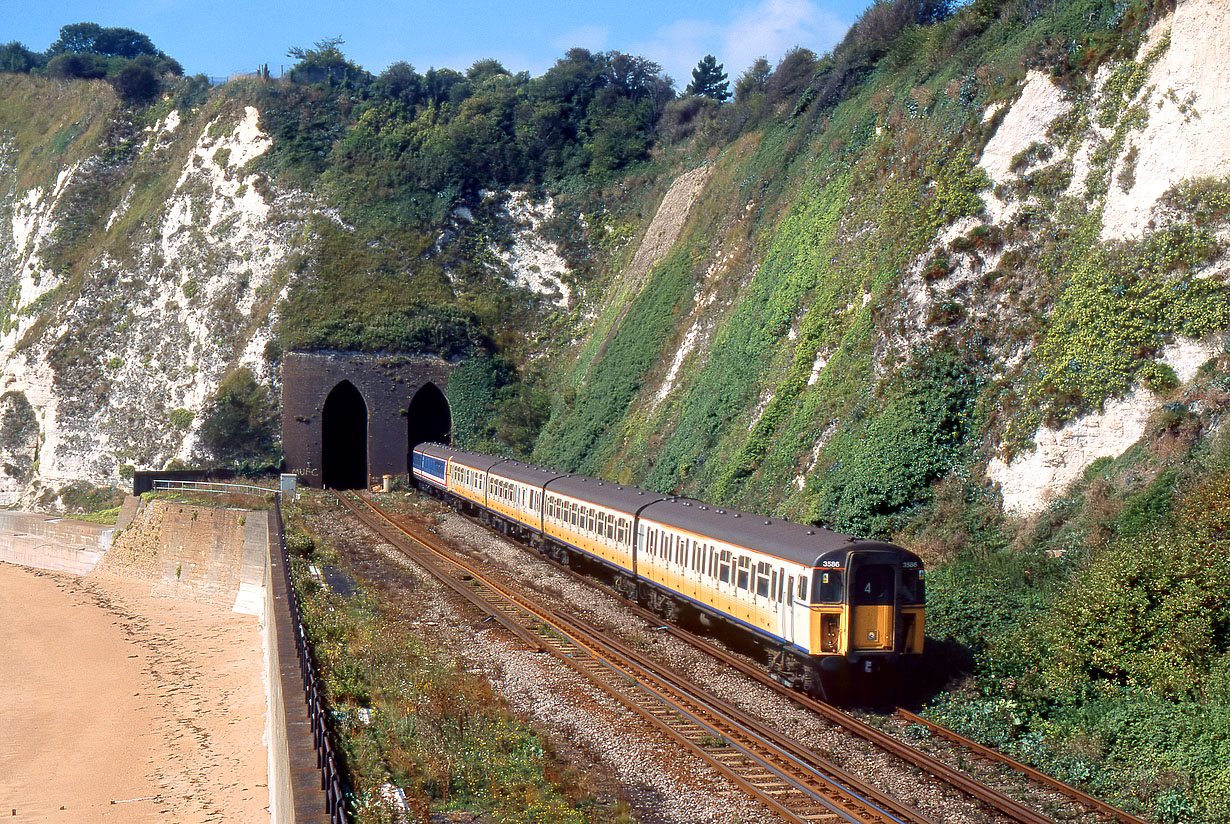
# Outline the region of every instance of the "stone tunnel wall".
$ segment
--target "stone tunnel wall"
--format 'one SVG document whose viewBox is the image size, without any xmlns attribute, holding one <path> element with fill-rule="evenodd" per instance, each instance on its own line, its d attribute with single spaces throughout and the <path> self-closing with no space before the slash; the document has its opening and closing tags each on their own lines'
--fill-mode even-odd
<svg viewBox="0 0 1230 824">
<path fill-rule="evenodd" d="M 317 487 L 322 486 L 323 422 L 324 405 L 332 390 L 344 381 L 349 381 L 361 394 L 367 408 L 367 469 L 369 484 L 377 482 L 383 475 L 406 476 L 408 469 L 408 410 L 415 395 L 425 384 L 432 383 L 442 392 L 446 392 L 453 365 L 439 358 L 365 355 L 354 353 L 323 352 L 303 353 L 291 352 L 284 355 L 282 365 L 282 438 L 286 472 L 295 474 L 301 484 Z"/>
</svg>

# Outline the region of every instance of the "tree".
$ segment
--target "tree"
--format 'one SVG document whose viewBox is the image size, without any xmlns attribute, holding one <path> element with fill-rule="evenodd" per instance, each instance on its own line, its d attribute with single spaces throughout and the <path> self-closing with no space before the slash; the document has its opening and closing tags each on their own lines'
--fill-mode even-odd
<svg viewBox="0 0 1230 824">
<path fill-rule="evenodd" d="M 295 46 L 288 49 L 287 55 L 299 61 L 291 68 L 291 76 L 299 82 L 316 83 L 325 82 L 349 85 L 371 83 L 371 75 L 357 65 L 347 59 L 339 47 L 345 42 L 341 36 L 318 41 L 312 49 Z"/>
<path fill-rule="evenodd" d="M 730 97 L 728 77 L 723 69 L 723 65 L 718 63 L 715 56 L 707 54 L 692 71 L 692 81 L 686 89 L 686 94 L 710 98 L 720 102 L 726 100 Z"/>
<path fill-rule="evenodd" d="M 49 54 L 97 54 L 110 57 L 133 58 L 144 55 L 153 57 L 161 55 L 148 36 L 129 28 L 104 28 L 95 23 L 84 22 L 62 26 L 59 39 L 48 48 Z"/>
<path fill-rule="evenodd" d="M 267 388 L 257 383 L 251 371 L 245 367 L 237 370 L 224 379 L 204 412 L 200 434 L 201 443 L 216 458 L 226 462 L 266 461 L 272 454 L 275 445 L 277 416 Z"/>
<path fill-rule="evenodd" d="M 418 104 L 423 94 L 423 78 L 417 73 L 412 65 L 403 61 L 399 61 L 392 64 L 382 73 L 373 85 L 373 94 L 378 97 L 382 97 L 397 101 L 407 107 L 413 107 Z"/>
<path fill-rule="evenodd" d="M 96 39 L 102 31 L 102 27 L 95 23 L 84 22 L 62 26 L 60 30 L 60 38 L 51 45 L 47 51 L 51 54 L 80 54 L 93 52 Z"/>
<path fill-rule="evenodd" d="M 124 67 L 113 80 L 113 85 L 117 93 L 124 102 L 130 104 L 141 104 L 149 102 L 158 96 L 163 88 L 157 71 L 147 65 L 133 62 Z"/>
<path fill-rule="evenodd" d="M 13 41 L 0 46 L 0 72 L 26 73 L 40 65 L 42 56 L 33 52 L 17 41 Z"/>
<path fill-rule="evenodd" d="M 128 28 L 104 28 L 98 34 L 94 42 L 94 51 L 102 55 L 130 58 L 135 58 L 142 55 L 157 56 L 159 53 L 147 35 Z"/>
<path fill-rule="evenodd" d="M 734 98 L 736 103 L 740 103 L 750 98 L 754 94 L 763 93 L 767 87 L 768 80 L 772 72 L 772 67 L 765 57 L 760 57 L 736 80 Z"/>
<path fill-rule="evenodd" d="M 466 72 L 466 78 L 476 85 L 480 85 L 490 78 L 500 76 L 511 77 L 511 73 L 497 60 L 489 58 L 477 60 Z"/>
</svg>

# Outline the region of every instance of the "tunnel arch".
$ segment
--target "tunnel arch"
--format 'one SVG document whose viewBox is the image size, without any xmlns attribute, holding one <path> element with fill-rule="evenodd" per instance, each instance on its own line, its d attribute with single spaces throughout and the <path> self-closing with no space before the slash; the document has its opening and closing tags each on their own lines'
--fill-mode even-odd
<svg viewBox="0 0 1230 824">
<path fill-rule="evenodd" d="M 429 381 L 421 386 L 415 393 L 407 408 L 407 431 L 408 435 L 407 458 L 408 473 L 411 470 L 411 454 L 416 446 L 424 442 L 432 442 L 451 443 L 451 409 L 443 392 L 433 383 Z"/>
<path fill-rule="evenodd" d="M 322 463 L 321 472 L 323 485 L 336 489 L 366 488 L 368 481 L 367 449 L 368 441 L 368 406 L 360 391 L 349 380 L 343 380 L 331 390 L 324 404 L 322 414 L 321 449 Z"/>
</svg>

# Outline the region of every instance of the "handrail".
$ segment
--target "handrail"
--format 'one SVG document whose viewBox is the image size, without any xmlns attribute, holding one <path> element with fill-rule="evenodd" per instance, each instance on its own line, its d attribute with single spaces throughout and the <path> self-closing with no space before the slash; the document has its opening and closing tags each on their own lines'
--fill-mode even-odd
<svg viewBox="0 0 1230 824">
<path fill-rule="evenodd" d="M 220 494 L 243 494 L 265 496 L 272 494 L 280 495 L 280 490 L 252 485 L 217 482 L 153 479 L 152 484 L 153 491 L 179 492 L 190 491 Z"/>
<path fill-rule="evenodd" d="M 154 491 L 191 491 L 221 494 L 257 495 L 263 498 L 273 494 L 273 518 L 287 591 L 287 604 L 291 620 L 290 630 L 294 638 L 304 689 L 304 699 L 308 709 L 309 721 L 321 776 L 320 790 L 325 793 L 326 811 L 331 824 L 348 824 L 344 786 L 344 777 L 338 767 L 334 747 L 330 740 L 330 715 L 306 628 L 301 619 L 298 596 L 293 584 L 282 516 L 280 490 L 245 484 L 154 479 L 151 484 Z"/>
</svg>

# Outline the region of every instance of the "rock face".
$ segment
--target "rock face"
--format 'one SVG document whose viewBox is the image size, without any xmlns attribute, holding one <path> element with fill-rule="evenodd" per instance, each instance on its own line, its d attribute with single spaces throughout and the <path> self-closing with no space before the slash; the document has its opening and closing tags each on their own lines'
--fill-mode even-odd
<svg viewBox="0 0 1230 824">
<path fill-rule="evenodd" d="M 874 73 L 842 102 L 802 95 L 755 126 L 697 152 L 669 143 L 627 181 L 596 182 L 592 204 L 565 185 L 497 192 L 446 204 L 431 256 L 462 236 L 476 245 L 451 249 L 518 291 L 529 309 L 508 327 L 551 312 L 554 340 L 521 351 L 531 372 L 540 357 L 558 398 L 536 444 L 536 460 L 685 494 L 818 520 L 856 498 L 881 500 L 884 512 L 920 501 L 952 465 L 951 442 L 971 444 L 973 473 L 998 485 L 1008 510 L 1037 513 L 1100 456 L 1120 454 L 1142 436 L 1166 396 L 1145 387 L 1145 374 L 1189 380 L 1203 363 L 1224 353 L 1226 327 L 1213 307 L 1188 305 L 1113 348 L 1098 337 L 1107 305 L 1120 310 L 1113 323 L 1132 326 L 1130 286 L 1175 296 L 1224 287 L 1230 273 L 1230 219 L 1175 205 L 1176 186 L 1204 177 L 1218 193 L 1230 185 L 1230 28 L 1222 0 L 1185 0 L 1150 30 L 1136 54 L 1059 85 L 1047 69 L 1022 71 L 1020 62 L 972 67 L 959 79 L 923 68 L 909 90 Z M 45 500 L 73 480 L 119 484 L 132 466 L 158 467 L 199 454 L 202 413 L 224 376 L 241 365 L 278 391 L 266 351 L 281 308 L 331 274 L 307 269 L 317 239 L 353 231 L 326 202 L 276 185 L 259 170 L 274 145 L 255 107 L 221 94 L 190 110 L 162 101 L 141 125 L 119 108 L 105 85 L 71 87 L 89 106 L 52 83 L 29 78 L 25 96 L 64 103 L 37 139 L 0 106 L 0 301 L 0 503 Z M 1141 249 L 1172 230 L 1215 251 L 1190 272 L 1178 260 L 1154 267 Z M 940 375 L 951 387 L 925 386 L 919 370 L 935 353 L 954 353 L 970 373 Z M 1141 257 L 1127 284 L 1113 282 L 1115 256 Z M 377 267 L 409 272 L 383 260 L 341 282 L 354 294 Z M 446 295 L 472 274 L 448 265 L 438 291 Z M 1055 389 L 1066 370 L 1103 384 Z M 534 329 L 503 328 L 500 346 Z M 850 530 L 873 528 L 860 513 Z M 900 424 L 879 424 L 890 409 Z"/>
<path fill-rule="evenodd" d="M 277 307 L 289 283 L 286 261 L 314 217 L 333 215 L 304 196 L 277 190 L 246 167 L 270 148 L 255 108 L 230 106 L 211 113 L 171 111 L 154 125 L 122 136 L 129 145 L 125 161 L 108 168 L 96 154 L 57 172 L 54 184 L 23 189 L 13 183 L 0 203 L 0 292 L 8 297 L 0 349 L 3 392 L 0 402 L 0 503 L 11 503 L 76 480 L 119 484 L 124 466 L 156 467 L 191 456 L 203 406 L 224 374 L 242 364 L 267 381 L 273 378 L 263 355 Z M 5 178 L 16 181 L 19 148 L 10 146 L 0 163 Z M 150 201 L 147 191 L 164 195 Z M 86 232 L 69 234 L 84 223 Z M 114 205 L 99 211 L 98 201 Z"/>
<path fill-rule="evenodd" d="M 1137 91 L 1118 105 L 1128 118 L 1134 108 L 1143 124 L 1129 129 L 1105 115 L 1122 75 L 1114 65 L 1099 72 L 1090 108 L 1095 117 L 1091 135 L 1070 147 L 1066 158 L 1047 142 L 1053 122 L 1069 113 L 1073 104 L 1044 75 L 1032 71 L 1019 99 L 1011 106 L 979 162 L 995 183 L 1008 183 L 1047 164 L 1073 163 L 1077 170 L 1067 192 L 1101 207 L 1103 242 L 1135 239 L 1168 223 L 1162 197 L 1177 184 L 1199 178 L 1220 178 L 1230 173 L 1230 143 L 1219 137 L 1230 123 L 1230 67 L 1225 49 L 1212 46 L 1230 43 L 1230 24 L 1223 5 L 1215 0 L 1188 0 L 1153 27 L 1134 61 L 1148 72 Z M 1164 401 L 1139 385 L 1095 411 L 1058 429 L 1040 428 L 1032 450 L 1008 462 L 994 457 L 988 467 L 988 478 L 1000 484 L 1006 510 L 1023 515 L 1038 513 L 1100 457 L 1118 456 L 1145 434 L 1147 422 Z M 1191 381 L 1200 365 L 1226 351 L 1224 336 L 1218 335 L 1202 341 L 1181 338 L 1163 349 L 1161 361 L 1173 369 L 1181 382 Z M 1126 134 L 1118 155 L 1111 158 L 1110 182 L 1101 201 L 1090 193 L 1089 159 L 1102 147 L 1115 145 L 1116 134 Z M 992 194 L 989 207 L 993 222 L 1008 223 L 1020 204 L 1007 205 Z M 1199 274 L 1203 277 L 1224 276 L 1230 264 L 1224 256 Z M 1038 147 L 1047 147 L 1044 160 L 1036 161 Z"/>
</svg>

